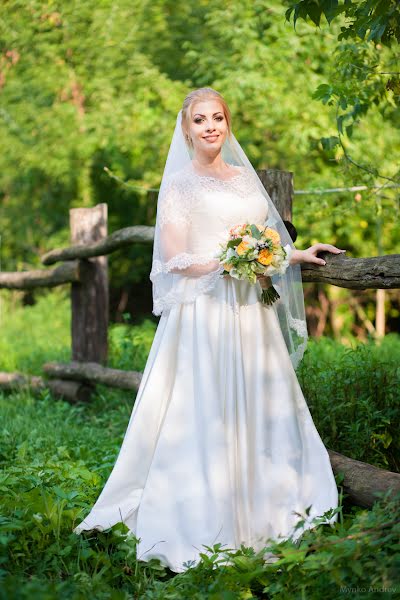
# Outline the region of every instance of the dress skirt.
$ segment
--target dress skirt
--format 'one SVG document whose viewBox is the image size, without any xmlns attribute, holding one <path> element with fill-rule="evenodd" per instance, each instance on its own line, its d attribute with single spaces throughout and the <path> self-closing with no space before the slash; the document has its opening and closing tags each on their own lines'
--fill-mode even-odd
<svg viewBox="0 0 400 600">
<path fill-rule="evenodd" d="M 338 492 L 327 451 L 315 427 L 289 356 L 274 307 L 267 307 L 260 302 L 261 287 L 231 278 L 221 278 L 212 290 L 197 297 L 194 302 L 175 306 L 162 314 L 154 338 L 125 436 L 113 470 L 91 512 L 74 531 L 109 528 L 121 520 L 138 539 L 136 559 L 146 561 L 155 558 L 175 572 L 181 572 L 200 561 L 199 552 L 206 552 L 205 547 L 220 542 L 225 549 L 239 548 L 242 543 L 258 550 L 267 545 L 268 539 L 296 538 L 311 524 L 311 519 L 338 505 Z M 311 504 L 309 515 L 303 528 L 294 531 L 294 524 Z M 336 514 L 325 522 L 338 519 Z"/>
</svg>

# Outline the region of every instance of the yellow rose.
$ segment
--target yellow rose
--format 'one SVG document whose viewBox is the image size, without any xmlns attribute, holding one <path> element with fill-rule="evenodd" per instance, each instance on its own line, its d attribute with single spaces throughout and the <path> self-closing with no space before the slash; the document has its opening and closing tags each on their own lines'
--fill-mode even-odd
<svg viewBox="0 0 400 600">
<path fill-rule="evenodd" d="M 224 265 L 223 265 L 225 270 L 228 271 L 230 271 L 232 269 L 233 265 L 228 263 L 224 263 Z"/>
<path fill-rule="evenodd" d="M 249 246 L 249 243 L 243 240 L 242 240 L 238 246 L 236 248 L 237 254 L 240 256 L 245 253 Z"/>
<path fill-rule="evenodd" d="M 279 233 L 275 230 L 271 228 L 266 228 L 265 233 L 266 237 L 268 237 L 272 240 L 273 244 L 277 244 L 276 245 L 280 244 L 280 237 Z"/>
<path fill-rule="evenodd" d="M 262 249 L 259 253 L 259 255 L 257 259 L 258 262 L 264 265 L 270 265 L 273 259 L 273 253 L 271 252 L 267 249 Z"/>
</svg>

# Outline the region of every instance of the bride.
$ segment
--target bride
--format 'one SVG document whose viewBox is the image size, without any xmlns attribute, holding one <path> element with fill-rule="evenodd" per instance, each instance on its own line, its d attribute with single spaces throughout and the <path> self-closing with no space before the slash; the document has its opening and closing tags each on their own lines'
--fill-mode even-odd
<svg viewBox="0 0 400 600">
<path fill-rule="evenodd" d="M 332 523 L 337 519 L 338 493 L 328 454 L 314 424 L 295 373 L 308 341 L 299 263 L 326 264 L 315 255 L 320 251 L 345 252 L 330 244 L 318 243 L 305 250 L 296 250 L 272 201 L 231 130 L 231 114 L 224 98 L 212 88 L 201 88 L 188 94 L 178 115 L 159 192 L 151 274 L 155 315 L 161 315 L 119 455 L 107 482 L 92 509 L 74 531 L 109 528 L 122 521 L 137 538 L 137 559 L 145 561 L 155 558 L 177 573 L 197 563 L 205 547 L 221 541 L 223 549 L 239 548 L 242 543 L 258 551 L 267 545 L 268 539 L 298 538 L 316 516 L 329 512 L 325 522 Z M 271 307 L 260 302 L 264 277 L 254 285 L 226 276 L 216 254 L 231 227 L 244 222 L 268 224 L 277 230 L 290 255 L 290 265 L 284 274 L 271 277 L 280 297 Z M 306 516 L 303 528 L 294 528 L 300 517 L 296 512 Z"/>
</svg>

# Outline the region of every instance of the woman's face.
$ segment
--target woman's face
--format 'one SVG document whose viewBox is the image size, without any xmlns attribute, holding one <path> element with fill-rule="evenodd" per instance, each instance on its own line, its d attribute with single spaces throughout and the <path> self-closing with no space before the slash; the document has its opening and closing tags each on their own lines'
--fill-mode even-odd
<svg viewBox="0 0 400 600">
<path fill-rule="evenodd" d="M 201 154 L 205 153 L 214 155 L 218 153 L 221 149 L 228 133 L 227 122 L 223 110 L 222 104 L 217 100 L 208 100 L 206 101 L 199 101 L 193 104 L 191 108 L 192 115 L 189 125 L 189 135 L 192 141 L 195 154 Z"/>
</svg>

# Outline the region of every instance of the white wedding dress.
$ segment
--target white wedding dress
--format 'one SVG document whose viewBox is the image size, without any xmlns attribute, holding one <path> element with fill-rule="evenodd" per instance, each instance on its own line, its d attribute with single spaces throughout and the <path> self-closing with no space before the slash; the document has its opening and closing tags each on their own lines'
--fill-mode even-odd
<svg viewBox="0 0 400 600">
<path fill-rule="evenodd" d="M 145 561 L 156 558 L 175 572 L 182 572 L 191 564 L 196 564 L 205 545 L 221 542 L 226 549 L 239 548 L 242 543 L 258 550 L 267 545 L 268 538 L 290 537 L 299 518 L 293 511 L 303 513 L 308 506 L 312 507 L 304 527 L 308 528 L 312 518 L 338 506 L 338 493 L 327 451 L 316 429 L 296 376 L 279 324 L 275 305 L 268 307 L 260 303 L 261 287 L 243 281 L 220 277 L 192 302 L 177 305 L 162 313 L 143 375 L 124 440 L 112 472 L 92 510 L 74 531 L 109 528 L 121 520 L 138 539 L 137 558 Z M 228 181 L 197 175 L 195 190 L 201 200 L 192 209 L 191 242 L 196 253 L 214 252 L 227 229 L 241 222 L 265 222 L 266 200 L 245 182 L 244 167 L 238 167 L 238 174 Z M 185 285 L 195 285 L 194 278 L 187 277 Z M 334 514 L 326 522 L 338 519 Z M 298 539 L 301 528 L 292 537 Z"/>
</svg>

